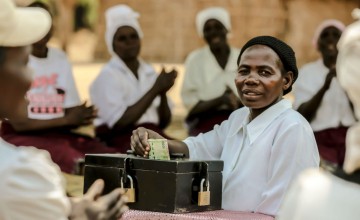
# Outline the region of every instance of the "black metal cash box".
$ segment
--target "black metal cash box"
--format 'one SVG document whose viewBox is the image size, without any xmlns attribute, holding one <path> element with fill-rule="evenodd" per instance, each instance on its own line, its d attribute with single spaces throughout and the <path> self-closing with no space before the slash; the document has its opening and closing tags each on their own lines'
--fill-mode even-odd
<svg viewBox="0 0 360 220">
<path fill-rule="evenodd" d="M 130 209 L 162 212 L 175 213 L 183 213 L 201 211 L 216 210 L 221 209 L 222 189 L 222 179 L 223 161 L 213 161 L 171 160 L 167 161 L 161 160 L 153 160 L 122 154 L 88 154 L 85 158 L 85 170 L 84 191 L 85 193 L 95 180 L 100 178 L 105 181 L 105 186 L 104 193 L 107 193 L 118 187 L 127 188 L 129 198 L 134 201 L 128 204 Z"/>
</svg>

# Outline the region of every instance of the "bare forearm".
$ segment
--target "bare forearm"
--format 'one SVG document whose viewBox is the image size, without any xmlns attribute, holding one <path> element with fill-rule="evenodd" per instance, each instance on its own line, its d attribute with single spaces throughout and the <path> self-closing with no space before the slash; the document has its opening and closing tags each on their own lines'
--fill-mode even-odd
<svg viewBox="0 0 360 220">
<path fill-rule="evenodd" d="M 158 94 L 159 93 L 155 90 L 157 89 L 152 88 L 137 102 L 133 105 L 127 108 L 127 109 L 120 119 L 116 122 L 115 126 L 119 128 L 124 128 L 135 123 L 136 121 L 140 119 L 140 118 L 149 107 Z"/>
<path fill-rule="evenodd" d="M 17 132 L 21 132 L 34 131 L 50 129 L 60 128 L 64 128 L 68 126 L 69 126 L 65 117 L 61 117 L 61 118 L 52 119 L 48 120 L 40 120 L 25 118 L 27 119 L 17 120 L 11 120 L 9 121 L 10 123 Z"/>
<path fill-rule="evenodd" d="M 165 93 L 161 95 L 161 100 L 160 104 L 158 108 L 158 113 L 160 121 L 159 127 L 162 128 L 164 128 L 170 123 L 171 119 L 171 111 L 168 104 L 166 93 Z"/>
<path fill-rule="evenodd" d="M 184 142 L 176 140 L 168 140 L 168 144 L 170 153 L 180 153 L 184 154 L 186 158 L 189 158 L 189 150 L 187 146 Z"/>
<path fill-rule="evenodd" d="M 327 90 L 326 88 L 322 87 L 310 100 L 300 105 L 297 111 L 301 114 L 307 119 L 307 121 L 311 122 L 315 116 L 318 109 L 322 101 L 324 95 Z"/>
</svg>

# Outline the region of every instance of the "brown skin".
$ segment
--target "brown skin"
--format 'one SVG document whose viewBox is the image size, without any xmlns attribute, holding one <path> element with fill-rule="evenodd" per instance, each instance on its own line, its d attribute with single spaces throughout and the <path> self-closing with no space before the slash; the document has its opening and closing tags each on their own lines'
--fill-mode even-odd
<svg viewBox="0 0 360 220">
<path fill-rule="evenodd" d="M 17 132 L 23 132 L 43 130 L 49 129 L 58 130 L 67 130 L 75 128 L 84 125 L 90 125 L 93 121 L 97 115 L 97 111 L 93 105 L 89 106 L 85 102 L 81 105 L 70 108 L 65 109 L 65 113 L 64 117 L 47 120 L 41 120 L 31 119 L 27 117 L 27 104 L 25 103 L 22 104 L 22 112 L 21 117 L 8 118 L 10 123 Z M 53 29 L 51 28 L 47 35 L 37 42 L 32 45 L 32 55 L 39 58 L 47 58 L 48 49 L 47 44 L 50 39 L 52 35 Z"/>
<path fill-rule="evenodd" d="M 225 69 L 228 59 L 230 55 L 230 48 L 227 41 L 227 36 L 226 38 L 228 32 L 221 22 L 215 19 L 210 19 L 205 23 L 203 31 L 204 39 L 209 46 L 212 53 L 215 57 L 219 65 L 223 69 Z M 203 101 L 199 101 L 190 111 L 187 118 L 197 117 L 195 116 L 213 109 L 224 108 L 230 110 L 234 110 L 239 108 L 243 106 L 239 100 L 229 87 L 222 95 L 218 97 L 211 100 Z"/>
<path fill-rule="evenodd" d="M 329 88 L 332 80 L 336 75 L 336 62 L 338 51 L 336 46 L 339 39 L 341 35 L 341 31 L 335 27 L 331 26 L 324 29 L 320 35 L 319 39 L 317 43 L 317 47 L 322 56 L 323 60 L 325 66 L 329 68 L 329 72 L 327 75 L 323 85 L 313 97 L 308 101 L 301 104 L 297 110 L 301 114 L 310 122 L 314 119 L 315 116 L 325 94 Z"/>
<path fill-rule="evenodd" d="M 154 85 L 141 99 L 131 106 L 129 106 L 120 119 L 116 122 L 115 126 L 119 129 L 123 129 L 133 125 L 138 121 L 148 108 L 156 97 L 160 95 L 161 101 L 157 110 L 160 119 L 159 128 L 165 128 L 170 123 L 171 117 L 171 113 L 166 96 L 167 91 L 174 85 L 177 75 L 177 71 L 174 70 L 167 72 L 163 69 L 159 75 Z M 137 79 L 138 77 L 139 62 L 138 57 L 140 51 L 141 43 L 138 34 L 134 28 L 127 26 L 121 26 L 115 33 L 113 41 L 113 47 L 115 52 L 124 62 L 132 72 Z"/>
<path fill-rule="evenodd" d="M 5 60 L 0 66 L 0 116 L 2 119 L 6 118 L 10 118 L 23 117 L 28 115 L 23 111 L 22 105 L 23 106 L 27 104 L 27 102 L 24 96 L 26 92 L 30 87 L 31 83 L 31 70 L 27 67 L 28 57 L 31 49 L 28 45 L 27 47 L 14 47 L 4 48 L 5 52 Z"/>
<path fill-rule="evenodd" d="M 235 82 L 241 102 L 250 109 L 251 115 L 251 120 L 255 119 L 255 118 L 268 108 L 282 99 L 283 95 L 283 92 L 291 86 L 293 79 L 293 73 L 291 72 L 282 73 L 284 69 L 279 57 L 273 50 L 266 46 L 260 45 L 254 45 L 254 46 L 247 48 L 243 54 L 239 63 L 238 73 L 235 79 Z"/>
<path fill-rule="evenodd" d="M 30 46 L 25 46 L 23 47 L 5 47 L 5 57 L 2 63 L 0 63 L 0 118 L 5 118 L 14 119 L 12 118 L 24 117 L 23 107 L 28 103 L 25 98 L 25 94 L 28 90 L 31 84 L 30 73 L 31 71 L 27 65 L 28 59 L 30 52 Z M 120 189 L 116 189 L 106 195 L 101 196 L 104 186 L 104 182 L 101 180 L 97 180 L 83 197 L 79 198 L 70 198 L 72 206 L 71 219 L 81 220 L 86 219 L 96 220 L 105 219 L 118 219 L 128 208 L 126 205 L 127 197 L 123 196 L 124 191 Z"/>
<path fill-rule="evenodd" d="M 239 64 L 238 73 L 235 79 L 235 83 L 238 91 L 241 102 L 250 109 L 251 121 L 268 108 L 282 99 L 283 92 L 291 86 L 293 81 L 293 73 L 290 71 L 285 71 L 279 56 L 269 47 L 261 45 L 255 45 L 246 49 L 242 55 Z M 131 146 L 137 155 L 147 158 L 149 154 L 150 148 L 147 140 L 151 138 L 155 139 L 164 138 L 155 132 L 144 128 L 135 129 L 131 138 Z M 184 153 L 187 158 L 189 155 L 189 151 L 187 146 L 183 141 L 168 140 L 168 144 L 170 153 Z"/>
</svg>

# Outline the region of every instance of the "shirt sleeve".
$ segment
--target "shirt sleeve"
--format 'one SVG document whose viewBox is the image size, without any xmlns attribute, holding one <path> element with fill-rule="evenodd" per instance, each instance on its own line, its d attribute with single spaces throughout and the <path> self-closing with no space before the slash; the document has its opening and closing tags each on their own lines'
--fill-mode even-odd
<svg viewBox="0 0 360 220">
<path fill-rule="evenodd" d="M 34 152 L 30 154 L 27 153 L 22 155 L 18 161 L 14 161 L 13 167 L 7 170 L 6 180 L 3 186 L 0 204 L 1 214 L 6 219 L 48 220 L 50 219 L 65 220 L 67 219 L 70 211 L 70 203 L 64 192 L 64 183 L 59 168 L 51 161 L 48 153 L 33 149 Z"/>
<path fill-rule="evenodd" d="M 297 177 L 299 173 L 308 168 L 315 168 L 319 166 L 319 156 L 315 139 L 310 128 L 308 129 L 301 124 L 293 124 L 277 137 L 275 138 L 271 152 L 268 171 L 268 181 L 264 190 L 260 204 L 256 209 L 255 212 L 266 213 L 276 215 L 286 191 L 293 180 Z"/>
<path fill-rule="evenodd" d="M 125 89 L 121 83 L 121 79 L 118 79 L 116 75 L 112 73 L 110 69 L 103 69 L 102 71 L 91 87 L 90 90 L 90 94 L 91 100 L 98 110 L 98 117 L 104 122 L 111 128 L 115 125 L 115 123 L 119 120 L 126 110 L 128 106 L 128 101 L 125 96 Z"/>
<path fill-rule="evenodd" d="M 64 57 L 64 61 L 63 63 L 66 74 L 66 89 L 65 87 L 66 92 L 64 102 L 64 108 L 69 108 L 77 106 L 81 104 L 81 102 L 76 85 L 74 78 L 74 77 L 71 64 L 70 63 L 66 56 Z"/>
<path fill-rule="evenodd" d="M 220 159 L 224 146 L 225 140 L 229 130 L 229 120 L 226 120 L 219 125 L 215 125 L 214 129 L 206 133 L 202 133 L 195 137 L 189 137 L 183 141 L 187 146 L 189 150 L 189 155 L 190 159 L 207 160 L 213 160 Z"/>
<path fill-rule="evenodd" d="M 195 58 L 194 54 L 190 54 L 185 63 L 185 73 L 181 91 L 181 96 L 184 106 L 189 110 L 191 110 L 199 101 L 198 86 L 196 83 L 197 78 L 199 74 L 197 73 L 200 71 L 199 66 L 199 62 L 196 61 L 196 56 Z"/>
</svg>

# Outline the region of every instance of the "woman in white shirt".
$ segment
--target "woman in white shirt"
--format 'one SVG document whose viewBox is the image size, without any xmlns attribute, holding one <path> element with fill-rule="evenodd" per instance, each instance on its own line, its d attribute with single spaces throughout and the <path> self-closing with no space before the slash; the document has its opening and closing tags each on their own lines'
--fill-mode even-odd
<svg viewBox="0 0 360 220">
<path fill-rule="evenodd" d="M 106 10 L 106 21 L 107 27 L 105 37 L 108 49 L 112 56 L 110 60 L 103 68 L 90 87 L 90 95 L 92 103 L 98 108 L 98 117 L 95 121 L 97 135 L 110 146 L 116 147 L 121 152 L 126 152 L 130 147 L 130 138 L 132 130 L 140 125 L 154 129 L 163 134 L 162 130 L 169 124 L 171 117 L 171 113 L 166 93 L 173 85 L 177 74 L 174 70 L 168 73 L 163 70 L 160 74 L 156 73 L 153 67 L 138 57 L 140 52 L 142 33 L 137 19 L 139 15 L 126 5 L 117 5 Z"/>
<path fill-rule="evenodd" d="M 344 161 L 345 149 L 345 138 L 348 127 L 354 124 L 356 120 L 354 114 L 352 105 L 346 93 L 340 86 L 336 73 L 336 63 L 338 52 L 336 45 L 345 27 L 339 20 L 325 20 L 317 29 L 314 36 L 313 43 L 320 53 L 322 57 L 316 61 L 307 64 L 300 69 L 299 79 L 294 88 L 294 95 L 295 97 L 294 108 L 308 120 L 314 132 L 321 157 L 328 165 L 342 166 Z"/>
<path fill-rule="evenodd" d="M 49 154 L 45 151 L 29 147 L 15 147 L 0 138 L 0 194 L 0 220 L 20 220 L 24 219 L 31 220 L 77 220 L 119 219 L 122 213 L 129 208 L 125 205 L 126 197 L 123 190 L 117 189 L 103 196 L 104 181 L 98 179 L 83 197 L 67 198 L 64 187 L 65 182 L 58 166 L 51 161 Z M 29 55 L 31 51 L 29 44 L 33 43 L 44 37 L 51 27 L 51 18 L 45 10 L 38 8 L 16 8 L 12 0 L 0 0 L 0 15 L 6 15 L 6 19 L 0 19 L 0 86 L 1 90 L 0 97 L 0 118 L 13 118 L 22 117 L 23 107 L 26 102 L 24 97 L 31 84 L 30 69 L 27 65 Z"/>
<path fill-rule="evenodd" d="M 307 168 L 319 166 L 319 156 L 313 132 L 308 122 L 298 113 L 292 109 L 291 104 L 288 100 L 283 99 L 283 95 L 291 91 L 292 85 L 296 79 L 298 74 L 294 52 L 287 44 L 273 37 L 267 36 L 261 36 L 252 39 L 245 44 L 240 53 L 238 60 L 238 73 L 234 80 L 241 102 L 246 106 L 235 111 L 230 115 L 229 119 L 214 127 L 214 129 L 206 133 L 180 141 L 169 140 L 168 144 L 171 153 L 183 153 L 191 159 L 224 159 L 222 208 L 230 210 L 258 212 L 276 216 L 285 192 L 294 178 L 302 171 Z M 131 145 L 134 151 L 139 155 L 147 157 L 149 152 L 148 138 L 162 138 L 158 133 L 140 127 L 132 134 Z"/>
<path fill-rule="evenodd" d="M 116 149 L 110 148 L 94 138 L 77 134 L 72 131 L 73 129 L 83 125 L 90 125 L 96 115 L 96 111 L 93 106 L 87 106 L 86 103 L 81 103 L 74 80 L 71 65 L 65 53 L 58 49 L 46 46 L 52 35 L 52 29 L 48 34 L 40 40 L 32 45 L 32 53 L 29 59 L 28 65 L 33 71 L 33 80 L 32 85 L 27 94 L 28 103 L 24 103 L 24 109 L 27 112 L 17 117 L 2 123 L 1 128 L 1 137 L 8 142 L 18 146 L 36 146 L 37 148 L 47 150 L 50 154 L 53 161 L 58 164 L 62 171 L 68 173 L 74 173 L 77 169 L 77 160 L 84 158 L 86 153 L 116 153 Z M 49 11 L 48 5 L 40 2 L 34 2 L 29 6 L 43 8 Z"/>
<path fill-rule="evenodd" d="M 230 14 L 223 8 L 217 7 L 211 7 L 203 10 L 198 13 L 196 19 L 196 25 L 199 36 L 203 38 L 208 45 L 192 52 L 188 56 L 185 62 L 185 74 L 181 92 L 182 101 L 189 112 L 186 120 L 189 135 L 194 136 L 200 133 L 204 133 L 212 129 L 214 125 L 219 124 L 228 118 L 232 111 L 242 106 L 239 100 L 233 80 L 237 72 L 236 60 L 240 51 L 236 48 L 230 47 L 227 40 L 227 36 L 231 28 Z"/>
<path fill-rule="evenodd" d="M 335 173 L 330 173 L 323 170 L 308 170 L 302 173 L 289 190 L 279 213 L 278 220 L 286 220 L 290 219 L 295 220 L 336 220 L 340 219 L 353 220 L 358 220 L 360 216 L 360 210 L 359 208 L 360 200 L 360 125 L 358 121 L 348 129 L 346 140 L 346 154 L 343 169 L 339 168 Z M 359 85 L 360 79 L 360 22 L 359 20 L 346 27 L 337 45 L 339 51 L 336 68 L 339 82 L 342 87 L 347 93 L 354 105 L 354 109 L 358 119 L 360 116 L 360 89 Z M 360 19 L 360 9 L 355 9 L 352 14 L 358 19 Z"/>
</svg>

